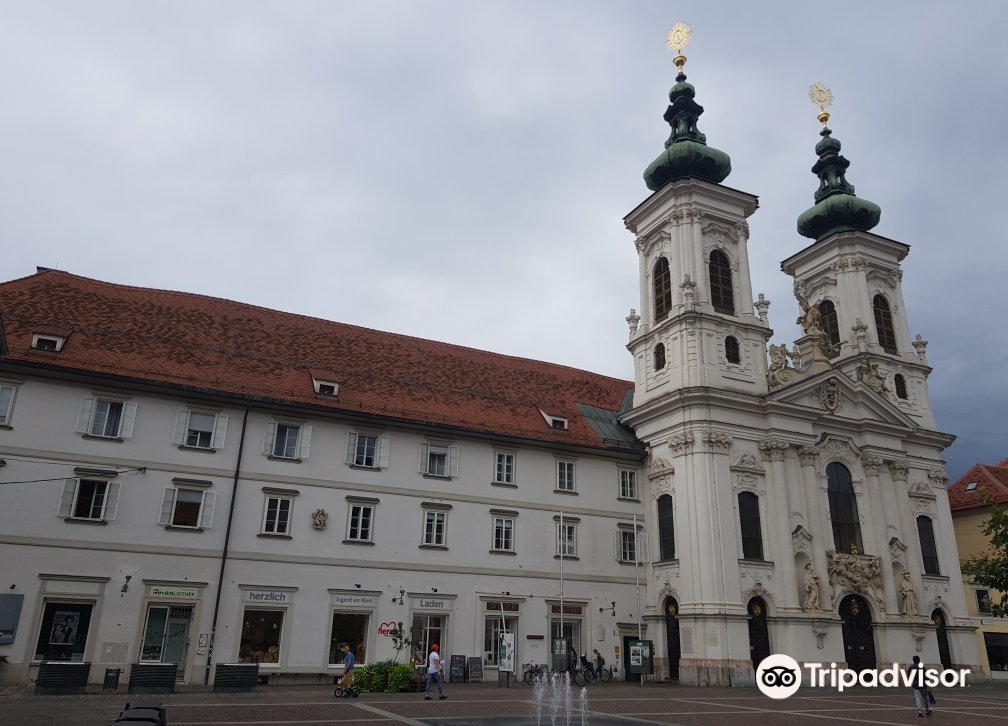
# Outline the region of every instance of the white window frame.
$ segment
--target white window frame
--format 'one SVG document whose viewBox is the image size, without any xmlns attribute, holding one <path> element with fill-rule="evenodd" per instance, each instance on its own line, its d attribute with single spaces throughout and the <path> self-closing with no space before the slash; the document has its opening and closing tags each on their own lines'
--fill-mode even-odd
<svg viewBox="0 0 1008 726">
<path fill-rule="evenodd" d="M 558 458 L 556 461 L 556 479 L 555 490 L 563 492 L 576 492 L 576 462 L 572 459 L 566 459 Z M 568 473 L 562 473 L 565 469 Z"/>
<path fill-rule="evenodd" d="M 90 437 L 113 439 L 128 439 L 132 437 L 138 404 L 114 398 L 86 397 L 82 400 L 77 423 L 77 432 Z M 114 433 L 109 433 L 109 411 L 114 404 L 120 406 Z M 99 431 L 94 430 L 100 422 Z"/>
<path fill-rule="evenodd" d="M 347 436 L 347 443 L 345 461 L 350 467 L 381 470 L 388 467 L 389 458 L 390 440 L 388 435 L 361 431 L 350 431 Z M 374 449 L 371 456 L 371 463 L 367 463 L 368 458 L 366 444 L 363 453 L 361 451 L 362 439 L 367 440 L 374 439 Z"/>
<path fill-rule="evenodd" d="M 192 487 L 181 485 L 164 488 L 159 524 L 167 528 L 198 530 L 208 529 L 212 527 L 215 505 L 216 493 L 203 488 Z M 174 523 L 175 513 L 175 508 L 179 491 L 194 492 L 201 495 L 200 509 L 197 518 L 197 522 L 195 526 Z"/>
<path fill-rule="evenodd" d="M 510 486 L 516 486 L 516 453 L 512 451 L 495 450 L 494 463 L 492 484 Z"/>
<path fill-rule="evenodd" d="M 619 468 L 618 472 L 619 480 L 619 499 L 625 499 L 635 501 L 639 501 L 636 471 L 632 469 Z"/>
<path fill-rule="evenodd" d="M 566 519 L 562 522 L 556 521 L 555 532 L 556 556 L 571 558 L 577 557 L 577 522 Z M 561 530 L 568 530 L 572 536 L 567 538 Z M 567 546 L 561 546 L 569 544 L 569 552 Z"/>
<path fill-rule="evenodd" d="M 18 386 L 6 383 L 0 383 L 0 427 L 11 427 L 11 418 L 17 392 Z M 5 404 L 4 399 L 8 394 L 4 392 L 10 392 Z"/>
<path fill-rule="evenodd" d="M 346 540 L 350 542 L 373 542 L 375 515 L 375 504 L 367 502 L 348 500 L 348 507 Z M 364 510 L 368 511 L 368 520 L 366 536 L 361 536 L 361 521 Z M 353 531 L 355 515 L 355 510 L 357 510 L 357 536 L 354 536 Z"/>
<path fill-rule="evenodd" d="M 215 451 L 224 447 L 228 420 L 228 415 L 196 409 L 180 409 L 177 413 L 173 439 L 173 443 L 182 448 L 197 449 L 211 451 Z M 197 443 L 190 443 L 190 436 L 195 431 L 200 432 L 204 431 L 190 428 L 193 416 L 206 416 L 214 418 L 210 430 L 210 439 L 207 446 L 199 445 L 197 436 Z"/>
<path fill-rule="evenodd" d="M 614 532 L 614 559 L 618 562 L 628 564 L 638 563 L 643 564 L 648 563 L 648 535 L 639 523 L 635 533 L 632 525 L 620 524 Z"/>
<path fill-rule="evenodd" d="M 420 445 L 419 465 L 418 470 L 423 476 L 445 479 L 458 478 L 459 452 L 459 447 L 447 444 L 425 442 Z M 432 455 L 444 456 L 445 466 L 444 473 L 436 473 L 431 471 Z"/>
<path fill-rule="evenodd" d="M 423 508 L 423 527 L 421 541 L 423 546 L 430 547 L 447 548 L 447 520 L 449 512 L 443 509 Z M 435 523 L 435 530 L 430 532 L 427 525 L 432 516 Z M 440 541 L 438 541 L 438 534 L 436 530 L 438 520 L 440 523 Z"/>
<path fill-rule="evenodd" d="M 291 529 L 293 513 L 294 496 L 266 492 L 265 496 L 261 534 L 291 536 Z M 286 518 L 283 529 L 279 529 L 281 510 L 286 503 Z M 277 504 L 274 513 L 273 522 L 270 521 L 270 505 L 274 500 Z"/>
<path fill-rule="evenodd" d="M 510 515 L 496 514 L 491 514 L 492 523 L 491 534 L 491 551 L 496 552 L 515 552 L 515 517 Z"/>
<path fill-rule="evenodd" d="M 82 476 L 65 480 L 58 516 L 64 519 L 74 521 L 112 521 L 116 519 L 120 490 L 120 484 L 107 478 L 99 476 Z M 103 499 L 99 516 L 80 516 L 76 514 L 81 492 L 81 483 L 85 482 L 104 483 L 105 487 L 101 495 Z"/>
<path fill-rule="evenodd" d="M 38 350 L 43 350 L 55 352 L 60 352 L 65 344 L 66 338 L 62 336 L 34 333 L 31 348 Z M 43 346 L 43 340 L 47 344 Z"/>
<path fill-rule="evenodd" d="M 317 395 L 329 397 L 338 397 L 339 384 L 335 382 L 327 380 L 313 378 L 313 383 L 314 391 Z"/>
<path fill-rule="evenodd" d="M 280 460 L 298 461 L 309 458 L 312 431 L 312 427 L 298 422 L 278 421 L 268 421 L 265 427 L 263 443 L 263 452 L 267 457 Z M 297 429 L 297 437 L 292 451 L 287 451 L 286 442 L 282 453 L 277 454 L 277 437 L 281 427 L 284 427 L 288 432 L 292 429 Z"/>
</svg>

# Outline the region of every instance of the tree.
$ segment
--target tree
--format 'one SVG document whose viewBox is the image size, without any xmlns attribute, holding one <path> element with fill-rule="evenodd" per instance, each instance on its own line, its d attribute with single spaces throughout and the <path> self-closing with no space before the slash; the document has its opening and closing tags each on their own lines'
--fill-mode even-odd
<svg viewBox="0 0 1008 726">
<path fill-rule="evenodd" d="M 396 652 L 395 661 L 398 661 L 402 651 L 410 648 L 411 653 L 414 645 L 410 638 L 410 634 L 405 630 L 402 622 L 400 620 L 389 632 L 389 636 L 392 639 L 394 648 Z"/>
<path fill-rule="evenodd" d="M 964 574 L 971 576 L 974 583 L 985 587 L 992 591 L 1008 593 L 1008 511 L 992 504 L 991 515 L 981 526 L 981 531 L 988 537 L 990 546 L 987 553 L 970 557 L 962 561 L 961 569 Z M 1003 599 L 996 603 L 992 602 L 988 604 L 990 612 L 997 617 L 1008 617 L 1008 601 Z"/>
</svg>

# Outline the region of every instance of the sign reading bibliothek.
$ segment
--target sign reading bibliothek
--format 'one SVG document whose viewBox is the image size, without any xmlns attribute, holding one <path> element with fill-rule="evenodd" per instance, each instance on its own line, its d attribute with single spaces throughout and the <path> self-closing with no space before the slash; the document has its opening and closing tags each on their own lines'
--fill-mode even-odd
<svg viewBox="0 0 1008 726">
<path fill-rule="evenodd" d="M 482 682 L 484 681 L 482 657 L 477 656 L 471 656 L 467 658 L 468 666 L 468 676 L 469 682 Z"/>
<path fill-rule="evenodd" d="M 465 682 L 466 656 L 462 655 L 451 655 L 450 661 L 449 682 Z"/>
</svg>

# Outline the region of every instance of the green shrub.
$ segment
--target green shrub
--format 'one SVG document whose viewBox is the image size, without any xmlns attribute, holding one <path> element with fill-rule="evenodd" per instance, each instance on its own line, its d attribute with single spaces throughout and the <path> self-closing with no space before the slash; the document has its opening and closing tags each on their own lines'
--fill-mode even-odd
<svg viewBox="0 0 1008 726">
<path fill-rule="evenodd" d="M 376 693 L 381 692 L 392 693 L 409 691 L 414 675 L 413 667 L 389 660 L 361 667 L 355 669 L 355 686 L 362 692 Z"/>
</svg>

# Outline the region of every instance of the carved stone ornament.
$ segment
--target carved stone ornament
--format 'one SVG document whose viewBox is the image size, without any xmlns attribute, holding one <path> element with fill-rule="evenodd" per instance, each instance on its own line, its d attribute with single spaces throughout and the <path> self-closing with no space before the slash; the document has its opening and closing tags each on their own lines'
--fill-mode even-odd
<svg viewBox="0 0 1008 726">
<path fill-rule="evenodd" d="M 800 373 L 794 365 L 794 357 L 785 344 L 778 345 L 772 344 L 767 348 L 770 361 L 767 374 L 767 381 L 769 386 L 774 389 L 784 386 L 800 378 Z"/>
<path fill-rule="evenodd" d="M 817 649 L 824 649 L 824 640 L 828 632 L 827 628 L 823 626 L 815 626 L 811 629 L 816 639 L 816 645 Z"/>
<path fill-rule="evenodd" d="M 754 597 L 760 597 L 769 602 L 774 602 L 773 594 L 767 589 L 765 587 L 762 582 L 756 581 L 752 586 L 744 592 L 742 598 L 743 602 L 747 602 Z"/>
<path fill-rule="evenodd" d="M 801 446 L 796 450 L 802 466 L 815 466 L 819 451 L 815 446 Z"/>
<path fill-rule="evenodd" d="M 763 322 L 768 322 L 768 310 L 771 304 L 771 301 L 766 299 L 764 293 L 759 293 L 757 300 L 753 302 L 754 307 L 757 311 L 759 319 Z"/>
<path fill-rule="evenodd" d="M 766 439 L 759 442 L 759 448 L 765 459 L 776 460 L 782 460 L 784 454 L 790 446 L 789 442 L 778 439 Z"/>
<path fill-rule="evenodd" d="M 948 613 L 949 609 L 948 604 L 944 601 L 940 594 L 930 601 L 930 602 L 927 608 L 927 612 L 932 612 L 935 610 L 942 610 Z"/>
<path fill-rule="evenodd" d="M 792 534 L 792 540 L 793 550 L 795 554 L 802 553 L 810 557 L 812 556 L 812 545 L 813 537 L 803 526 L 799 525 L 795 529 Z"/>
<path fill-rule="evenodd" d="M 731 446 L 733 440 L 731 436 L 725 433 L 715 430 L 707 429 L 702 432 L 701 439 L 705 443 L 708 450 L 723 453 L 727 453 Z"/>
<path fill-rule="evenodd" d="M 928 476 L 934 487 L 943 489 L 947 488 L 949 477 L 944 468 L 936 468 L 928 471 Z"/>
<path fill-rule="evenodd" d="M 853 553 L 849 554 L 832 551 L 827 551 L 828 578 L 835 597 L 838 592 L 851 591 L 866 595 L 876 601 L 884 610 L 882 572 L 879 557 Z"/>
<path fill-rule="evenodd" d="M 898 595 L 900 604 L 900 612 L 905 616 L 918 616 L 918 598 L 916 590 L 913 586 L 909 572 L 904 572 L 903 577 L 900 583 Z"/>
<path fill-rule="evenodd" d="M 669 578 L 666 578 L 662 586 L 658 592 L 659 598 L 669 597 L 670 596 L 678 600 L 678 591 L 673 587 Z"/>
<path fill-rule="evenodd" d="M 750 236 L 750 227 L 746 221 L 741 221 L 736 223 L 735 228 L 736 234 L 741 238 L 748 240 Z"/>
<path fill-rule="evenodd" d="M 739 458 L 732 468 L 764 473 L 764 468 L 756 457 L 751 452 L 744 452 Z"/>
<path fill-rule="evenodd" d="M 813 562 L 810 560 L 805 563 L 803 579 L 802 585 L 803 597 L 802 609 L 807 612 L 813 612 L 820 611 L 820 579 L 815 570 Z"/>
<path fill-rule="evenodd" d="M 835 377 L 831 377 L 822 385 L 816 389 L 816 393 L 821 404 L 825 410 L 832 414 L 836 414 L 842 407 L 843 401 L 842 393 L 838 381 Z"/>
<path fill-rule="evenodd" d="M 906 481 L 909 474 L 909 463 L 904 460 L 893 460 L 888 463 L 890 474 L 893 481 Z"/>
<path fill-rule="evenodd" d="M 907 494 L 912 498 L 930 500 L 935 500 L 936 496 L 932 488 L 923 481 L 918 481 L 911 484 Z"/>
<path fill-rule="evenodd" d="M 311 514 L 313 528 L 317 530 L 322 530 L 326 529 L 329 516 L 325 509 L 319 509 Z"/>
<path fill-rule="evenodd" d="M 760 486 L 760 479 L 751 474 L 741 473 L 737 474 L 735 483 L 733 487 L 733 493 L 737 494 L 741 491 L 749 491 L 761 496 L 765 493 L 764 488 Z"/>
<path fill-rule="evenodd" d="M 681 454 L 691 449 L 694 442 L 694 434 L 689 431 L 674 435 L 669 440 L 669 446 L 672 451 L 677 454 Z"/>
<path fill-rule="evenodd" d="M 870 476 L 877 476 L 881 467 L 884 462 L 880 457 L 873 455 L 864 455 L 861 460 L 862 466 L 866 474 Z"/>
<path fill-rule="evenodd" d="M 914 516 L 925 515 L 933 518 L 936 514 L 933 502 L 922 498 L 912 498 L 911 503 L 911 509 Z"/>
<path fill-rule="evenodd" d="M 629 315 L 625 319 L 629 327 L 629 333 L 632 335 L 637 332 L 641 318 L 634 308 L 631 308 Z"/>
<path fill-rule="evenodd" d="M 915 652 L 923 652 L 923 642 L 926 636 L 926 633 L 921 631 L 916 630 L 912 630 L 911 633 L 912 638 L 915 640 Z"/>
<path fill-rule="evenodd" d="M 906 558 L 907 546 L 894 536 L 889 543 L 890 554 L 892 561 L 906 567 Z"/>
<path fill-rule="evenodd" d="M 652 478 L 660 476 L 669 475 L 674 473 L 674 468 L 668 461 L 668 460 L 660 456 L 654 458 L 649 475 Z"/>
<path fill-rule="evenodd" d="M 664 475 L 651 479 L 652 487 L 652 497 L 656 500 L 662 496 L 667 495 L 672 495 L 674 490 L 673 483 L 673 479 L 671 475 Z"/>
<path fill-rule="evenodd" d="M 878 364 L 873 362 L 866 362 L 857 366 L 856 371 L 857 380 L 862 382 L 870 389 L 880 396 L 888 398 L 890 393 L 885 381 L 885 373 L 880 372 Z"/>
</svg>

